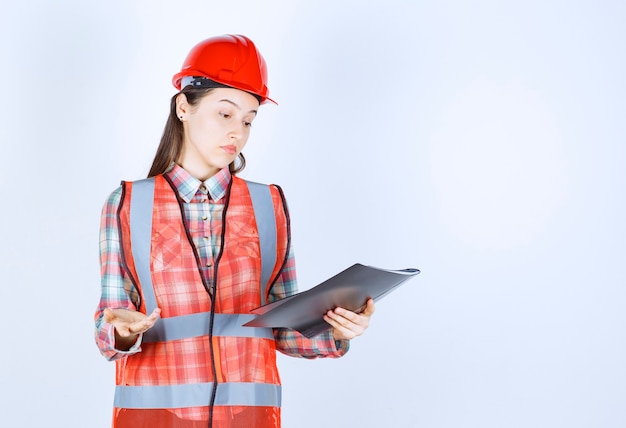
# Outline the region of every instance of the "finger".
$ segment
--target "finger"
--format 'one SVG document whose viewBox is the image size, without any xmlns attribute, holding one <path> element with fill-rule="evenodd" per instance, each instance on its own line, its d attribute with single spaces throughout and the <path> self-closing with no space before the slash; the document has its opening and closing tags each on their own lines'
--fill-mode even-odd
<svg viewBox="0 0 626 428">
<path fill-rule="evenodd" d="M 145 321 L 147 328 L 145 329 L 151 328 L 156 322 L 160 317 L 160 312 L 161 312 L 160 308 L 157 308 L 153 310 L 153 312 L 143 321 Z"/>
<path fill-rule="evenodd" d="M 333 318 L 329 315 L 325 315 L 324 320 L 333 327 L 334 330 L 342 333 L 339 336 L 336 332 L 335 334 L 336 338 L 338 336 L 345 337 L 349 333 L 349 329 L 348 329 L 334 318 Z"/>
<path fill-rule="evenodd" d="M 154 324 L 155 323 L 146 319 L 139 322 L 134 323 L 129 326 L 129 331 L 133 334 L 141 334 L 150 329 Z"/>
<path fill-rule="evenodd" d="M 358 332 L 362 332 L 369 324 L 369 315 L 356 314 L 356 313 L 346 310 L 342 308 L 337 308 L 330 316 L 339 324 L 345 328 L 354 331 Z"/>
<path fill-rule="evenodd" d="M 117 309 L 105 308 L 104 312 L 107 322 L 112 322 L 117 321 L 130 323 L 135 322 L 145 317 L 145 315 L 139 312 L 133 310 L 123 309 Z"/>
<path fill-rule="evenodd" d="M 161 309 L 159 308 L 155 308 L 149 316 L 148 318 L 155 321 L 160 317 Z"/>
<path fill-rule="evenodd" d="M 337 307 L 332 311 L 330 311 L 335 318 L 340 322 L 344 323 L 346 323 L 341 321 L 341 317 L 351 322 L 357 322 L 359 317 L 359 315 L 354 312 L 353 312 L 341 307 Z"/>
<path fill-rule="evenodd" d="M 145 322 L 149 322 L 152 326 L 160 317 L 160 310 L 161 309 L 157 308 L 153 310 L 153 311 L 150 315 L 139 321 Z"/>
<path fill-rule="evenodd" d="M 328 316 L 323 317 L 333 328 L 333 335 L 336 340 L 350 340 L 363 333 L 354 323 L 350 323 L 350 327 L 342 324 L 335 319 Z M 349 321 L 344 318 L 345 323 Z M 354 327 L 358 330 L 353 330 Z"/>
<path fill-rule="evenodd" d="M 341 328 L 344 332 L 348 333 L 349 332 L 354 335 L 358 335 L 362 333 L 366 327 L 368 322 L 368 319 L 360 316 L 352 312 L 342 309 L 344 315 L 340 315 L 333 311 L 329 311 L 328 317 L 333 320 L 334 324 L 331 324 L 337 328 Z"/>
<path fill-rule="evenodd" d="M 160 309 L 156 308 L 148 317 L 144 316 L 144 318 L 129 325 L 129 330 L 131 334 L 141 334 L 153 327 L 160 316 Z"/>
<path fill-rule="evenodd" d="M 135 310 L 123 309 L 114 309 L 106 308 L 104 311 L 105 321 L 110 322 L 116 321 L 128 323 L 136 323 L 141 322 L 147 319 L 154 321 L 160 317 L 161 308 L 156 308 L 149 316 L 141 312 Z"/>
<path fill-rule="evenodd" d="M 371 299 L 368 299 L 365 309 L 361 314 L 369 317 L 370 316 L 375 312 L 375 307 L 374 300 L 370 298 Z"/>
<path fill-rule="evenodd" d="M 127 337 L 139 334 L 147 329 L 149 327 L 143 326 L 144 322 L 147 318 L 145 315 L 139 312 L 125 309 L 117 309 L 105 308 L 103 312 L 103 317 L 104 321 L 113 325 L 117 334 L 122 337 Z M 155 323 L 151 320 L 151 324 Z"/>
</svg>

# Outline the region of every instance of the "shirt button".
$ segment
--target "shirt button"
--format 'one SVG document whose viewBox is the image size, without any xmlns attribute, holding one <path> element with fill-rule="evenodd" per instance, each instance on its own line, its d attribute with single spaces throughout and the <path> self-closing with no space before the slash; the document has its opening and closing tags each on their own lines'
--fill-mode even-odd
<svg viewBox="0 0 626 428">
<path fill-rule="evenodd" d="M 203 216 L 202 219 L 204 221 L 205 221 L 209 218 L 207 216 Z"/>
<path fill-rule="evenodd" d="M 203 184 L 202 184 L 199 189 L 201 192 L 206 193 L 207 193 L 207 189 L 205 185 Z"/>
<path fill-rule="evenodd" d="M 208 236 L 204 236 L 205 241 L 206 240 L 209 240 L 211 238 Z"/>
</svg>

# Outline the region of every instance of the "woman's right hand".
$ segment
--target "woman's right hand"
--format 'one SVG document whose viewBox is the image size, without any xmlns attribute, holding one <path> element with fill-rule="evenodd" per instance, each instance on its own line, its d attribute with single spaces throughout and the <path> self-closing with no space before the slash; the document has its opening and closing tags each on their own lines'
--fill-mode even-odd
<svg viewBox="0 0 626 428">
<path fill-rule="evenodd" d="M 128 350 L 136 341 L 138 336 L 153 327 L 160 315 L 161 310 L 157 307 L 150 315 L 146 315 L 141 312 L 123 309 L 115 309 L 105 308 L 103 317 L 104 321 L 111 324 L 115 327 L 116 348 L 122 350 Z"/>
</svg>

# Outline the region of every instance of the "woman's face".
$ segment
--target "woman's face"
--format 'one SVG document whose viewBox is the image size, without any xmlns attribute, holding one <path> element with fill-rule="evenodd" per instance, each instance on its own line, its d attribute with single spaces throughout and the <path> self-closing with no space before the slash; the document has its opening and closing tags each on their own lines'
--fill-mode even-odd
<svg viewBox="0 0 626 428">
<path fill-rule="evenodd" d="M 234 161 L 246 144 L 249 136 L 252 123 L 256 116 L 259 106 L 259 102 L 253 95 L 241 90 L 230 88 L 216 88 L 202 98 L 195 107 L 189 105 L 185 96 L 181 94 L 177 101 L 177 115 L 182 118 L 184 132 L 183 141 L 183 148 L 178 163 L 195 177 L 204 181 Z"/>
</svg>

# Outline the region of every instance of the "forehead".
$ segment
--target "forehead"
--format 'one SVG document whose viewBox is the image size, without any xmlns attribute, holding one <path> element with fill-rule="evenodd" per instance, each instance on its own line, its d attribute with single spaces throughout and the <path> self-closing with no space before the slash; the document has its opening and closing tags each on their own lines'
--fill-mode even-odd
<svg viewBox="0 0 626 428">
<path fill-rule="evenodd" d="M 245 112 L 258 110 L 259 102 L 256 97 L 249 93 L 238 89 L 230 88 L 215 88 L 203 98 L 203 102 L 218 104 L 223 103 L 232 105 L 232 106 Z"/>
</svg>

